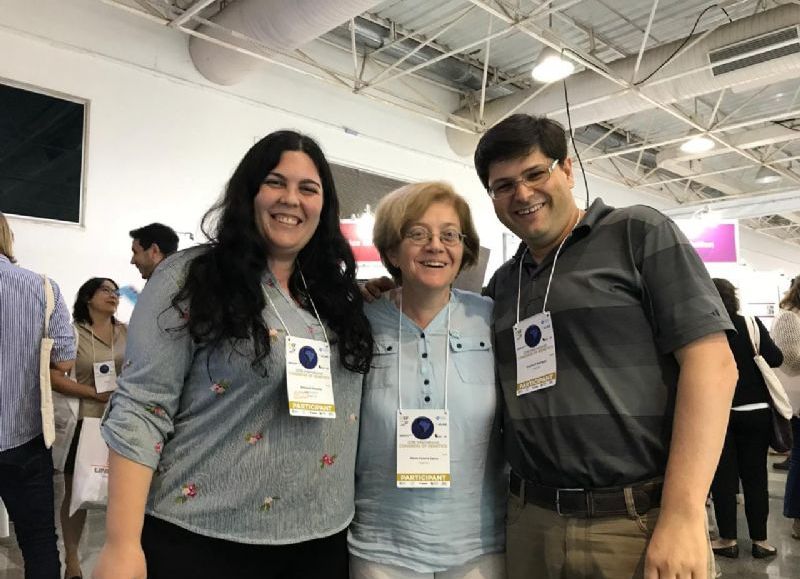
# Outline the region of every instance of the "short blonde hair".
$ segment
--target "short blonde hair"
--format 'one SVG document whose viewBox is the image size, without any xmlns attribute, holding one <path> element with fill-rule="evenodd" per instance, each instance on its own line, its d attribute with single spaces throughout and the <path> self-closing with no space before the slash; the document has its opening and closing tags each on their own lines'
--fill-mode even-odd
<svg viewBox="0 0 800 579">
<path fill-rule="evenodd" d="M 410 224 L 417 220 L 435 203 L 449 203 L 455 210 L 459 218 L 461 230 L 465 235 L 463 256 L 459 272 L 476 264 L 479 255 L 480 241 L 473 222 L 469 206 L 464 198 L 455 192 L 450 184 L 443 182 L 421 182 L 404 186 L 390 193 L 381 200 L 376 209 L 375 222 L 373 230 L 373 243 L 378 250 L 384 265 L 396 281 L 401 282 L 402 272 L 389 261 L 388 253 L 395 250 L 399 247 Z"/>
<path fill-rule="evenodd" d="M 0 211 L 0 254 L 5 255 L 14 264 L 16 260 L 13 254 L 13 242 L 14 238 L 13 233 L 4 214 Z"/>
</svg>

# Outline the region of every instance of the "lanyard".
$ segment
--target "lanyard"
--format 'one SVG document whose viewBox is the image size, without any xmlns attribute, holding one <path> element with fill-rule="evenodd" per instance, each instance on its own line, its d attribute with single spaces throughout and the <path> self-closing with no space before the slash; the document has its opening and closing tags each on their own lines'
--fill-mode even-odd
<svg viewBox="0 0 800 579">
<path fill-rule="evenodd" d="M 543 314 L 546 310 L 546 306 L 552 281 L 556 266 L 557 260 L 564 245 L 567 240 L 572 234 L 580 221 L 581 216 L 580 211 L 578 217 L 570 232 L 560 243 L 556 251 L 548 280 L 542 310 Z M 525 255 L 529 251 L 526 245 L 526 249 L 520 258 L 518 278 L 517 309 L 516 307 L 516 321 L 519 325 L 520 317 L 521 278 L 522 276 L 522 267 Z"/>
<path fill-rule="evenodd" d="M 402 340 L 402 320 L 403 316 L 402 307 L 402 293 L 400 293 L 400 298 L 398 318 L 398 409 L 402 411 Z M 445 338 L 445 362 L 444 385 L 444 409 L 448 410 L 448 383 L 449 361 L 449 349 L 452 292 L 447 307 L 447 324 Z"/>
<path fill-rule="evenodd" d="M 112 327 L 111 353 L 111 361 L 116 367 L 116 363 L 114 349 L 114 344 L 116 335 L 115 328 Z M 96 337 L 90 325 L 89 329 L 91 334 L 92 340 L 91 342 L 92 346 L 92 357 L 93 365 L 96 361 L 95 344 Z"/>
<path fill-rule="evenodd" d="M 325 338 L 325 342 L 330 346 L 326 330 L 324 325 L 322 322 L 307 286 L 302 270 L 300 270 L 300 274 L 302 282 L 310 303 L 311 303 L 314 313 L 319 323 Z M 291 336 L 292 335 L 280 314 L 265 287 L 264 289 L 264 294 L 269 302 L 274 312 L 285 330 L 287 335 Z M 291 306 L 296 307 L 295 305 L 290 302 L 283 292 L 279 290 L 285 301 Z"/>
</svg>

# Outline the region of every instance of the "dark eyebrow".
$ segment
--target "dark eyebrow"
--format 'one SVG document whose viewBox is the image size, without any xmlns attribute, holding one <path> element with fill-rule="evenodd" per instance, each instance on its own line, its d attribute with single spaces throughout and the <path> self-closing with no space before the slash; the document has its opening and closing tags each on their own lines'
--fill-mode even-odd
<svg viewBox="0 0 800 579">
<path fill-rule="evenodd" d="M 322 184 L 312 179 L 306 178 L 300 180 L 300 184 L 313 184 L 322 189 Z M 284 181 L 288 181 L 287 177 L 276 171 L 270 171 L 265 179 L 271 176 L 274 176 L 284 180 Z"/>
</svg>

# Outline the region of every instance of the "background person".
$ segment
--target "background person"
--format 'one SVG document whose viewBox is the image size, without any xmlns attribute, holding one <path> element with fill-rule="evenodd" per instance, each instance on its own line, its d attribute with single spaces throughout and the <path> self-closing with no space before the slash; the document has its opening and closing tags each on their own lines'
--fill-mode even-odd
<svg viewBox="0 0 800 579">
<path fill-rule="evenodd" d="M 130 263 L 138 269 L 143 279 L 148 280 L 152 275 L 156 267 L 165 259 L 177 251 L 179 242 L 178 234 L 171 228 L 161 223 L 153 223 L 128 232 L 133 240 L 131 247 L 132 255 Z"/>
<path fill-rule="evenodd" d="M 394 300 L 387 296 L 364 307 L 377 343 L 372 365 L 364 385 L 356 479 L 356 514 L 349 533 L 352 579 L 500 579 L 505 577 L 503 526 L 507 479 L 503 458 L 490 326 L 492 300 L 450 287 L 461 269 L 475 265 L 480 244 L 467 203 L 447 183 L 429 182 L 405 186 L 384 197 L 377 207 L 373 238 L 385 265 L 401 288 Z M 398 400 L 404 409 L 424 409 L 434 416 L 446 408 L 449 420 L 449 460 L 450 488 L 397 488 L 398 458 L 397 454 Z"/>
<path fill-rule="evenodd" d="M 306 579 L 312 577 L 345 579 L 348 574 L 346 531 L 354 513 L 353 486 L 362 381 L 374 347 L 355 279 L 355 263 L 349 245 L 340 232 L 337 196 L 329 165 L 317 144 L 311 138 L 288 130 L 269 134 L 249 150 L 232 175 L 222 199 L 206 215 L 203 226 L 210 243 L 181 253 L 161 265 L 143 290 L 130 323 L 125 365 L 101 432 L 111 448 L 107 538 L 93 576 L 99 579 L 213 578 Z M 308 372 L 316 368 L 317 385 L 324 382 L 320 368 L 330 368 L 336 418 L 290 417 L 287 378 L 307 371 L 296 369 L 298 352 L 286 347 L 303 339 L 320 354 L 300 358 Z"/>
<path fill-rule="evenodd" d="M 711 542 L 715 554 L 731 558 L 738 557 L 736 499 L 740 484 L 744 495 L 745 513 L 752 545 L 752 555 L 757 558 L 773 557 L 778 551 L 767 543 L 767 523 L 769 508 L 767 458 L 772 426 L 769 392 L 760 371 L 753 360 L 754 354 L 746 320 L 739 312 L 739 302 L 734 285 L 726 279 L 714 277 L 713 281 L 736 330 L 736 334 L 728 333 L 727 339 L 736 361 L 739 375 L 734 396 L 723 449 L 711 486 L 711 490 L 720 538 Z M 759 352 L 771 367 L 779 367 L 783 361 L 783 355 L 759 319 L 754 316 L 760 336 Z"/>
<path fill-rule="evenodd" d="M 790 288 L 784 296 L 779 305 L 780 307 L 772 328 L 772 334 L 776 344 L 784 354 L 784 362 L 780 369 L 785 374 L 796 384 L 797 378 L 800 374 L 800 276 L 794 278 Z M 791 534 L 793 538 L 800 539 L 800 419 L 798 415 L 799 409 L 795 406 L 796 415 L 791 418 L 793 437 L 793 445 L 789 460 L 789 468 L 785 490 L 783 516 L 793 519 Z M 796 399 L 796 392 L 786 389 L 794 394 L 793 403 Z"/>
<path fill-rule="evenodd" d="M 118 286 L 112 279 L 95 277 L 88 280 L 79 288 L 73 308 L 73 322 L 78 339 L 74 381 L 64 372 L 51 371 L 51 381 L 53 389 L 61 394 L 79 399 L 78 421 L 72 440 L 65 443 L 70 445 L 64 468 L 65 494 L 60 513 L 65 553 L 65 578 L 72 579 L 82 577 L 78 549 L 86 518 L 86 510 L 78 509 L 73 516 L 69 515 L 74 468 L 83 417 L 102 418 L 110 391 L 97 393 L 96 378 L 103 381 L 112 376 L 110 372 L 102 372 L 101 365 L 106 362 L 112 363 L 115 369 L 114 376 L 120 374 L 124 360 L 127 332 L 127 326 L 114 318 L 119 303 Z"/>
<path fill-rule="evenodd" d="M 0 338 L 2 342 L 0 349 L 0 496 L 14 525 L 17 541 L 22 552 L 26 579 L 60 579 L 60 566 L 55 528 L 52 452 L 45 445 L 42 431 L 40 369 L 40 344 L 44 335 L 46 304 L 44 283 L 41 275 L 17 266 L 13 251 L 13 234 L 4 215 L 0 212 Z M 54 296 L 54 308 L 50 319 L 48 336 L 54 340 L 50 356 L 50 366 L 62 372 L 69 372 L 75 357 L 75 344 L 68 311 L 57 284 L 50 280 Z"/>
</svg>

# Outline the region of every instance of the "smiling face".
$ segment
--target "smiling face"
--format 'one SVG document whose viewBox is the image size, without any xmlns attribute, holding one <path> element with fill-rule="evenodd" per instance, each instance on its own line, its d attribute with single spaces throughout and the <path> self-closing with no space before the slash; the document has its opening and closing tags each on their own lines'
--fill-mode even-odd
<svg viewBox="0 0 800 579">
<path fill-rule="evenodd" d="M 548 179 L 542 185 L 530 190 L 523 184 L 517 184 L 515 192 L 507 196 L 493 201 L 495 212 L 502 223 L 518 236 L 525 241 L 535 258 L 539 259 L 544 256 L 570 232 L 578 217 L 579 212 L 571 191 L 574 181 L 571 159 L 567 158 L 560 164 L 556 165 Z M 534 168 L 545 169 L 553 162 L 537 149 L 526 156 L 514 159 L 492 163 L 489 169 L 488 183 L 490 187 L 505 180 L 513 180 Z"/>
<path fill-rule="evenodd" d="M 269 250 L 270 257 L 293 260 L 311 239 L 319 224 L 323 203 L 324 195 L 318 170 L 312 160 L 306 153 L 299 151 L 285 151 L 281 156 L 280 161 L 265 178 L 253 200 L 256 226 L 266 242 Z"/>
<path fill-rule="evenodd" d="M 97 319 L 97 314 L 110 315 L 115 315 L 119 302 L 118 289 L 116 285 L 109 280 L 105 279 L 95 292 L 87 303 L 88 308 L 92 319 Z"/>
<path fill-rule="evenodd" d="M 461 234 L 462 228 L 458 214 L 451 203 L 437 202 L 430 205 L 421 217 L 407 224 L 404 231 L 404 237 L 399 246 L 387 254 L 391 263 L 401 271 L 403 287 L 415 290 L 448 290 L 460 271 L 463 255 L 463 241 L 452 245 L 445 245 L 440 238 L 441 233 L 454 231 Z M 430 233 L 430 238 L 423 244 L 417 244 L 405 235 L 420 230 Z"/>
</svg>

